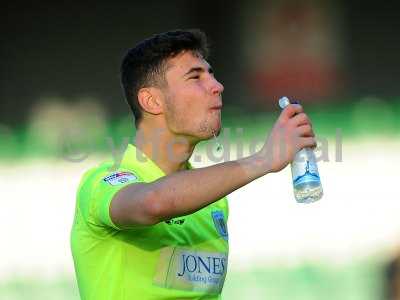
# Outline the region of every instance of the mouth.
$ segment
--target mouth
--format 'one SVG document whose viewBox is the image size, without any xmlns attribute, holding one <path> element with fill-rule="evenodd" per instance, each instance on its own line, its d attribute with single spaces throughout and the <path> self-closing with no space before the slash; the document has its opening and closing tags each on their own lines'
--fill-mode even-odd
<svg viewBox="0 0 400 300">
<path fill-rule="evenodd" d="M 218 106 L 214 106 L 209 109 L 213 110 L 221 110 L 222 109 L 222 105 L 216 105 Z"/>
</svg>

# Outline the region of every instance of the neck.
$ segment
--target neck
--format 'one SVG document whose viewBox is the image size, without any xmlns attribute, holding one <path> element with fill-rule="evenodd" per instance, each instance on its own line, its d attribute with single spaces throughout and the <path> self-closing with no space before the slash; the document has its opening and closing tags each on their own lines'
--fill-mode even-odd
<svg viewBox="0 0 400 300">
<path fill-rule="evenodd" d="M 187 137 L 177 136 L 173 134 L 165 128 L 150 128 L 140 127 L 137 131 L 135 139 L 135 143 L 136 147 L 155 163 L 167 175 L 177 171 L 187 169 L 187 163 L 193 152 L 196 143 L 190 142 Z"/>
</svg>

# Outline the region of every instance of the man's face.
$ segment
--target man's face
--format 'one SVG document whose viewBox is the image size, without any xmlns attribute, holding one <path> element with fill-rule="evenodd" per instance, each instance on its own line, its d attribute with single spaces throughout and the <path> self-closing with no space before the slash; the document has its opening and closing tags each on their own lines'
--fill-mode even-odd
<svg viewBox="0 0 400 300">
<path fill-rule="evenodd" d="M 223 85 L 216 80 L 209 64 L 201 57 L 189 51 L 186 51 L 168 60 L 168 68 L 165 75 L 167 85 L 164 89 L 165 103 L 165 109 L 164 113 L 168 129 L 175 134 L 188 137 L 194 141 L 204 140 L 218 134 L 221 128 L 221 114 Z"/>
</svg>

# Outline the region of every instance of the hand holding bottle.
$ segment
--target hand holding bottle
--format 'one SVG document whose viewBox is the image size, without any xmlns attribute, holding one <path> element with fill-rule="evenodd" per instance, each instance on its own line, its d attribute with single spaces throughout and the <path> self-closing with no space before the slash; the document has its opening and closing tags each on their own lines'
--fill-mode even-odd
<svg viewBox="0 0 400 300">
<path fill-rule="evenodd" d="M 311 203 L 317 201 L 321 199 L 323 195 L 322 185 L 321 184 L 316 160 L 314 152 L 312 148 L 306 146 L 295 154 L 294 158 L 291 164 L 292 178 L 294 192 L 297 202 L 302 203 Z M 279 106 L 283 109 L 290 105 L 290 100 L 286 97 L 284 97 L 279 100 Z"/>
<path fill-rule="evenodd" d="M 285 108 L 281 113 L 278 119 L 275 123 L 266 142 L 261 150 L 259 154 L 265 162 L 267 168 L 269 172 L 277 172 L 283 169 L 293 160 L 296 153 L 306 147 L 312 147 L 316 145 L 316 143 L 310 121 L 307 116 L 303 113 L 303 109 L 300 105 L 294 104 Z"/>
</svg>

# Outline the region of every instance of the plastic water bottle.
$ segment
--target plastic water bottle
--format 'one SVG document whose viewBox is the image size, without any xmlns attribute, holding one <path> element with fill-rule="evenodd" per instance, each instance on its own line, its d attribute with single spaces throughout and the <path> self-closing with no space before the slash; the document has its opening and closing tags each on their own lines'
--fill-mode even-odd
<svg viewBox="0 0 400 300">
<path fill-rule="evenodd" d="M 313 149 L 307 147 L 297 152 L 291 164 L 292 179 L 295 198 L 298 203 L 311 203 L 317 201 L 322 198 L 323 192 L 315 156 Z M 291 103 L 287 97 L 282 97 L 279 101 L 279 106 L 283 109 Z"/>
</svg>

